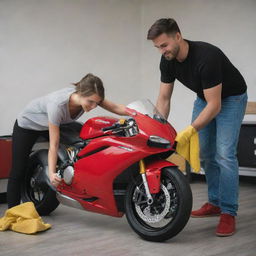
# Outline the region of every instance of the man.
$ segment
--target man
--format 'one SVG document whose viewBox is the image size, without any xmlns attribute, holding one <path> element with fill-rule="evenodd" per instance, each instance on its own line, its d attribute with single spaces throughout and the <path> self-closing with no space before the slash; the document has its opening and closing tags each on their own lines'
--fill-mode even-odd
<svg viewBox="0 0 256 256">
<path fill-rule="evenodd" d="M 238 208 L 238 192 L 239 186 L 238 163 L 236 155 L 236 150 L 241 123 L 244 115 L 247 101 L 246 84 L 242 76 L 220 49 L 210 44 L 203 42 L 195 42 L 183 39 L 179 28 L 175 20 L 170 18 L 157 20 L 149 29 L 147 39 L 153 41 L 155 47 L 158 48 L 162 56 L 160 64 L 161 80 L 159 95 L 157 101 L 157 108 L 167 119 L 170 109 L 170 104 L 175 78 L 198 95 L 195 101 L 192 118 L 192 124 L 178 135 L 179 139 L 178 143 L 188 143 L 190 137 L 199 131 L 200 153 L 201 164 L 205 171 L 208 188 L 208 202 L 203 205 L 199 210 L 192 211 L 191 216 L 200 218 L 220 215 L 220 220 L 216 230 L 216 236 L 229 236 L 234 234 L 235 230 L 235 218 Z"/>
</svg>

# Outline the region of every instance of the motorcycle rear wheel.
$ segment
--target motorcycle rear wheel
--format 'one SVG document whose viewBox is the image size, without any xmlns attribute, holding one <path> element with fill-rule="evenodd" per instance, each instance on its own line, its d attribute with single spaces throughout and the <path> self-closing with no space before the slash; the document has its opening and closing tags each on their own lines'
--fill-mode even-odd
<svg viewBox="0 0 256 256">
<path fill-rule="evenodd" d="M 27 202 L 29 201 L 33 202 L 39 215 L 48 215 L 58 207 L 59 203 L 56 197 L 56 193 L 47 183 L 48 176 L 47 175 L 48 167 L 48 163 L 47 159 L 48 155 L 48 150 L 40 150 L 32 155 L 29 159 L 29 164 L 24 181 L 22 186 L 21 197 L 23 202 Z"/>
<path fill-rule="evenodd" d="M 153 204 L 150 206 L 147 205 L 145 192 L 141 177 L 137 177 L 135 182 L 130 183 L 127 190 L 125 202 L 126 217 L 131 227 L 139 236 L 148 241 L 161 242 L 169 239 L 177 235 L 186 225 L 189 219 L 192 207 L 192 194 L 189 183 L 184 175 L 175 167 L 167 167 L 162 170 L 161 179 L 161 188 L 159 194 L 152 195 L 154 200 Z"/>
</svg>

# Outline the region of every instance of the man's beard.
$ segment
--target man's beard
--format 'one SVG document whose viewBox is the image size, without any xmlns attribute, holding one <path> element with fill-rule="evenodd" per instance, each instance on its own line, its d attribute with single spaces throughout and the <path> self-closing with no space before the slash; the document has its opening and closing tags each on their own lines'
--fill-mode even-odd
<svg viewBox="0 0 256 256">
<path fill-rule="evenodd" d="M 164 55 L 164 57 L 168 60 L 172 60 L 177 57 L 179 52 L 180 48 L 177 44 L 176 47 L 171 51 L 166 52 Z M 169 55 L 170 54 L 172 55 Z"/>
</svg>

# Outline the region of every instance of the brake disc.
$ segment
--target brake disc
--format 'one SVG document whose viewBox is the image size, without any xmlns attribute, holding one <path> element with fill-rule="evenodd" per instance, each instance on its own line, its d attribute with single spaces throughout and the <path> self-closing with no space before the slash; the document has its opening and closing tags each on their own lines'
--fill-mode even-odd
<svg viewBox="0 0 256 256">
<path fill-rule="evenodd" d="M 171 202 L 169 193 L 166 187 L 162 184 L 161 185 L 161 190 L 163 191 L 165 198 L 165 204 L 164 208 L 162 212 L 158 214 L 152 214 L 150 210 L 151 210 L 152 205 L 150 206 L 145 207 L 144 210 L 142 210 L 140 205 L 136 203 L 135 204 L 135 210 L 142 220 L 148 223 L 157 223 L 161 221 L 166 215 L 169 211 L 170 206 L 170 202 Z"/>
</svg>

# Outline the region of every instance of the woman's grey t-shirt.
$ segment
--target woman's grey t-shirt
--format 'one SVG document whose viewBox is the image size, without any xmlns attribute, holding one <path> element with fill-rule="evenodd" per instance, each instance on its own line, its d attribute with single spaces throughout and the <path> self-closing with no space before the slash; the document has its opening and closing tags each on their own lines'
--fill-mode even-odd
<svg viewBox="0 0 256 256">
<path fill-rule="evenodd" d="M 75 88 L 65 88 L 60 90 L 53 92 L 45 96 L 35 99 L 27 105 L 23 111 L 19 114 L 17 120 L 20 127 L 27 129 L 36 130 L 41 131 L 49 129 L 48 122 L 49 122 L 57 126 L 61 124 L 69 123 L 73 121 L 78 119 L 85 111 L 81 111 L 73 120 L 70 116 L 69 107 L 69 99 L 71 94 L 75 92 Z"/>
</svg>

